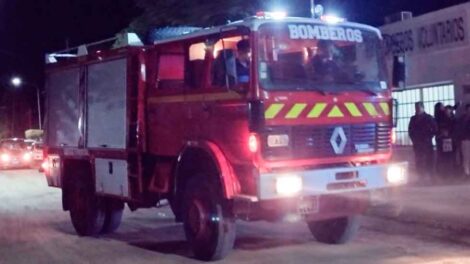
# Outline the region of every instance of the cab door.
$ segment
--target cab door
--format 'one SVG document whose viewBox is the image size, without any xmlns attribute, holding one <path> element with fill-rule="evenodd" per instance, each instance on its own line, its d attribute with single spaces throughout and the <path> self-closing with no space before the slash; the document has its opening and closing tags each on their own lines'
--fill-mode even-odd
<svg viewBox="0 0 470 264">
<path fill-rule="evenodd" d="M 194 102 L 190 103 L 195 127 L 199 138 L 212 142 L 219 146 L 231 162 L 240 162 L 247 157 L 247 143 L 249 135 L 248 126 L 248 102 L 246 98 L 246 93 L 232 88 L 241 87 L 236 85 L 236 71 L 229 72 L 230 69 L 234 70 L 237 53 L 237 43 L 245 37 L 240 34 L 233 33 L 229 33 L 216 39 L 206 40 L 203 70 L 203 78 L 197 92 L 198 97 Z M 226 64 L 227 61 L 231 61 L 232 66 Z"/>
</svg>

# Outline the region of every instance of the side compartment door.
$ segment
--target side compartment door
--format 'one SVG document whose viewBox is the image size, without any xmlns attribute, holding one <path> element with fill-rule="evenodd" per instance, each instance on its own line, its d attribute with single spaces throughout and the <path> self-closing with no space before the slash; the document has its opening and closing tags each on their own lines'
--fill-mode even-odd
<svg viewBox="0 0 470 264">
<path fill-rule="evenodd" d="M 127 58 L 121 58 L 116 60 L 92 64 L 88 66 L 87 89 L 87 139 L 86 144 L 88 148 L 99 148 L 122 149 L 126 149 L 127 123 Z"/>
<path fill-rule="evenodd" d="M 128 81 L 128 75 L 127 71 L 128 59 L 125 57 L 108 61 L 90 64 L 87 69 L 87 88 L 86 92 L 87 110 L 86 145 L 88 149 L 101 151 L 95 154 L 94 167 L 96 192 L 100 194 L 117 196 L 122 197 L 129 197 L 129 185 L 127 164 L 127 160 L 123 159 L 115 159 L 103 158 L 112 154 L 122 156 L 127 147 L 128 119 L 127 111 L 128 103 L 127 91 Z"/>
<path fill-rule="evenodd" d="M 80 68 L 76 67 L 69 69 L 51 72 L 46 74 L 47 112 L 45 143 L 49 147 L 78 147 L 80 136 L 79 122 L 80 114 L 79 100 Z"/>
</svg>

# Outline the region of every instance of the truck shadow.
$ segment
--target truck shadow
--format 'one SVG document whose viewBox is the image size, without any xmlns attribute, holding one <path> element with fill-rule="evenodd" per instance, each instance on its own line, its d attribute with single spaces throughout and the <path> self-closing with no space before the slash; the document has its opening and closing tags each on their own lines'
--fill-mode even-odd
<svg viewBox="0 0 470 264">
<path fill-rule="evenodd" d="M 116 240 L 127 244 L 131 246 L 163 254 L 177 255 L 183 257 L 192 258 L 192 255 L 189 243 L 186 240 L 183 229 L 181 224 L 171 223 L 160 223 L 160 227 L 151 227 L 144 226 L 139 223 L 127 223 L 124 221 L 120 229 L 115 234 L 104 235 L 96 239 L 109 240 Z M 314 239 L 305 239 L 304 237 L 296 238 L 288 236 L 283 237 L 281 234 L 273 233 L 266 233 L 261 236 L 254 235 L 251 229 L 243 226 L 239 225 L 237 226 L 239 233 L 235 242 L 234 250 L 253 251 L 311 243 Z M 65 234 L 77 236 L 70 222 L 61 222 L 55 224 L 54 228 L 58 231 Z"/>
<path fill-rule="evenodd" d="M 187 242 L 181 224 L 174 224 L 172 225 L 155 228 L 144 228 L 130 232 L 119 232 L 104 237 L 114 239 L 129 244 L 129 245 L 164 254 L 172 254 L 187 257 L 191 257 L 192 255 L 189 243 Z M 235 243 L 234 250 L 254 251 L 309 243 L 313 241 L 313 237 L 311 240 L 307 240 L 288 238 L 284 238 L 277 236 L 257 236 L 246 234 L 241 226 L 240 228 L 241 234 L 237 236 Z"/>
</svg>

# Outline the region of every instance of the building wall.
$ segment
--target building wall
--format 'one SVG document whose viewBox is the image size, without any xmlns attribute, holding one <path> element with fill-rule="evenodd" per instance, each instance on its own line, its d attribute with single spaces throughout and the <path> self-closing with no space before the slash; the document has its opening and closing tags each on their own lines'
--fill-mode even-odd
<svg viewBox="0 0 470 264">
<path fill-rule="evenodd" d="M 394 55 L 405 55 L 407 67 L 407 81 L 405 86 L 394 91 L 394 95 L 400 102 L 399 115 L 402 119 L 399 128 L 398 143 L 405 146 L 410 144 L 407 134 L 407 120 L 413 113 L 413 101 L 426 100 L 426 111 L 433 115 L 433 105 L 439 101 L 449 104 L 460 102 L 464 104 L 470 102 L 470 3 L 463 4 L 440 10 L 407 20 L 385 25 L 380 28 L 384 37 L 388 64 L 391 76 Z M 399 147 L 395 159 L 408 159 L 411 148 Z"/>
<path fill-rule="evenodd" d="M 466 3 L 437 11 L 407 20 L 395 23 L 385 25 L 380 28 L 385 40 L 388 59 L 389 69 L 391 69 L 393 54 L 406 54 L 407 64 L 407 86 L 411 88 L 436 83 L 448 82 L 451 81 L 455 85 L 457 97 L 463 99 L 470 100 L 470 92 L 463 97 L 463 86 L 470 84 L 470 3 Z"/>
</svg>

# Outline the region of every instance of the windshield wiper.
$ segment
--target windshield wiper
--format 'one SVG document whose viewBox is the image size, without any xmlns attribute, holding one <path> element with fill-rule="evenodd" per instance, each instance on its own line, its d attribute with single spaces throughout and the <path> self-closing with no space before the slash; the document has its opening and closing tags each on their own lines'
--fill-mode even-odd
<svg viewBox="0 0 470 264">
<path fill-rule="evenodd" d="M 369 89 L 364 89 L 361 88 L 357 89 L 357 90 L 368 93 L 369 94 L 374 96 L 378 96 L 378 93 Z"/>
<path fill-rule="evenodd" d="M 356 86 L 354 90 L 356 90 L 364 92 L 369 94 L 370 95 L 377 96 L 378 94 L 378 93 L 370 89 L 364 88 L 362 88 L 361 82 L 347 81 L 342 81 L 340 82 L 335 82 L 338 84 L 348 85 L 352 85 Z"/>
</svg>

